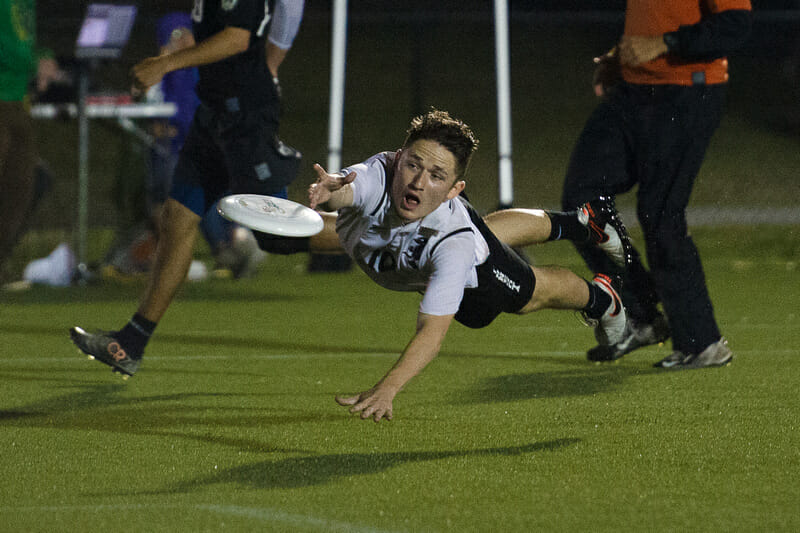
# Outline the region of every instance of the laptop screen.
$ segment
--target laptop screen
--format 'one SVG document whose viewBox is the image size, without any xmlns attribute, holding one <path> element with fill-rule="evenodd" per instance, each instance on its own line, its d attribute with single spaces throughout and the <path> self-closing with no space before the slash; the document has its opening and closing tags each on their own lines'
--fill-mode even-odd
<svg viewBox="0 0 800 533">
<path fill-rule="evenodd" d="M 90 4 L 88 8 L 79 33 L 76 46 L 76 58 L 116 58 L 120 56 L 123 49 L 129 38 L 136 13 L 136 7 L 129 5 L 99 4 Z"/>
</svg>

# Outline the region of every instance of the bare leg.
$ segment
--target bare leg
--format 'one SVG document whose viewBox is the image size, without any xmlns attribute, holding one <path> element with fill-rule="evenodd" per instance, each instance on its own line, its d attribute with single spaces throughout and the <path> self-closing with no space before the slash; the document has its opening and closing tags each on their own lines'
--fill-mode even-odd
<svg viewBox="0 0 800 533">
<path fill-rule="evenodd" d="M 584 308 L 589 300 L 589 289 L 585 280 L 568 270 L 558 267 L 532 267 L 536 280 L 535 289 L 530 301 L 517 314 L 525 314 L 543 309 L 570 309 L 579 310 Z"/>
<path fill-rule="evenodd" d="M 543 210 L 529 209 L 508 209 L 489 214 L 484 219 L 491 231 L 503 242 L 512 247 L 523 247 L 544 242 L 549 238 L 551 229 L 550 217 Z M 336 213 L 320 212 L 324 222 L 324 229 L 310 239 L 310 253 L 344 253 L 335 230 Z"/>
<path fill-rule="evenodd" d="M 198 225 L 201 218 L 182 204 L 170 198 L 165 202 L 161 217 L 161 223 L 155 261 L 144 294 L 137 312 L 147 319 L 156 323 L 161 319 L 186 277 L 192 259 L 194 246 L 198 232 Z"/>
<path fill-rule="evenodd" d="M 17 241 L 20 236 L 33 201 L 34 191 L 34 172 L 36 160 L 32 126 L 29 118 L 20 104 L 12 102 L 1 102 L 0 107 L 0 191 L 0 213 L 2 217 L 0 237 L 0 268 L 10 255 Z"/>
<path fill-rule="evenodd" d="M 309 249 L 310 253 L 344 253 L 335 228 L 337 214 L 332 212 L 320 212 L 324 223 L 324 227 L 322 231 L 316 235 L 310 238 Z"/>
<path fill-rule="evenodd" d="M 489 214 L 484 219 L 491 231 L 504 243 L 514 248 L 527 246 L 544 242 L 549 238 L 551 229 L 550 219 L 545 211 L 536 209 L 508 209 Z"/>
</svg>

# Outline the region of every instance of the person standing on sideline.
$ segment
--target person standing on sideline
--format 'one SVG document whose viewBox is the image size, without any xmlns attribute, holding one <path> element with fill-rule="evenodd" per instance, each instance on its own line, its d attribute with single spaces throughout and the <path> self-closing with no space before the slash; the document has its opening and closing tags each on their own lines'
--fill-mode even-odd
<svg viewBox="0 0 800 533">
<path fill-rule="evenodd" d="M 592 198 L 601 197 L 611 205 L 615 196 L 637 186 L 637 215 L 644 234 L 649 273 L 634 249 L 631 264 L 623 274 L 621 295 L 629 316 L 624 339 L 615 346 L 596 347 L 588 352 L 589 360 L 604 361 L 616 359 L 642 346 L 658 343 L 672 337 L 673 352 L 655 366 L 678 369 L 728 365 L 734 355 L 718 330 L 699 255 L 687 229 L 686 210 L 692 189 L 714 130 L 720 124 L 728 79 L 727 54 L 743 45 L 749 36 L 751 24 L 750 0 L 677 0 L 669 2 L 649 2 L 627 1 L 624 35 L 618 45 L 606 55 L 596 59 L 595 92 L 603 98 L 586 123 L 574 149 L 564 183 L 562 207 L 570 210 Z M 606 257 L 589 247 L 577 247 L 591 269 L 609 271 Z M 656 307 L 661 301 L 666 318 Z"/>
<path fill-rule="evenodd" d="M 0 285 L 4 278 L 6 263 L 23 232 L 34 201 L 36 184 L 35 173 L 37 158 L 32 121 L 25 106 L 30 80 L 37 75 L 36 91 L 43 92 L 47 89 L 49 82 L 58 78 L 60 71 L 57 63 L 48 51 L 34 48 L 36 37 L 36 0 L 0 0 L 0 191 L 0 229 Z"/>
<path fill-rule="evenodd" d="M 173 173 L 199 102 L 195 89 L 198 79 L 197 66 L 168 72 L 160 82 L 147 89 L 146 101 L 150 103 L 173 103 L 177 114 L 167 119 L 154 119 L 148 127 L 155 143 L 145 154 L 144 191 L 143 202 L 135 184 L 139 182 L 129 169 L 118 173 L 118 180 L 123 180 L 116 188 L 119 192 L 120 213 L 124 214 L 126 205 L 134 207 L 134 221 L 124 220 L 131 217 L 119 217 L 123 222 L 108 253 L 102 271 L 104 276 L 127 278 L 130 274 L 146 273 L 151 267 L 156 247 L 160 216 L 171 189 Z M 248 277 L 254 274 L 258 265 L 266 255 L 258 246 L 251 232 L 222 218 L 214 204 L 210 207 L 201 220 L 200 228 L 215 261 L 214 277 Z M 169 54 L 195 45 L 190 13 L 181 11 L 164 14 L 156 23 L 156 40 L 160 54 Z"/>
<path fill-rule="evenodd" d="M 137 311 L 122 329 L 105 334 L 88 333 L 80 327 L 70 328 L 71 339 L 81 351 L 110 366 L 125 377 L 137 372 L 146 345 L 184 280 L 191 262 L 200 220 L 209 207 L 226 194 L 251 193 L 285 197 L 287 187 L 299 170 L 300 154 L 280 141 L 277 135 L 280 112 L 278 71 L 298 31 L 304 8 L 304 0 L 195 0 L 191 14 L 196 44 L 175 52 L 145 59 L 133 67 L 134 90 L 140 92 L 157 83 L 169 72 L 196 66 L 199 73 L 197 92 L 200 101 L 174 172 L 172 188 L 163 210 L 155 261 Z"/>
</svg>

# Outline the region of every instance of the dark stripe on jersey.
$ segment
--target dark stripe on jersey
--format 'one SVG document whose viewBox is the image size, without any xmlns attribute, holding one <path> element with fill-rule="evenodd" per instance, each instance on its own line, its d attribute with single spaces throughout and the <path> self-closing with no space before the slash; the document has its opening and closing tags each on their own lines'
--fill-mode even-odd
<svg viewBox="0 0 800 533">
<path fill-rule="evenodd" d="M 388 201 L 389 193 L 389 188 L 391 184 L 392 173 L 390 171 L 390 167 L 386 165 L 386 161 L 379 161 L 384 168 L 385 176 L 386 176 L 385 185 L 382 197 L 376 208 L 370 213 L 370 217 L 374 216 L 383 208 L 384 204 Z"/>
<path fill-rule="evenodd" d="M 376 215 L 382 209 L 384 205 L 388 200 L 388 194 L 385 190 L 384 192 L 380 202 L 378 204 L 376 208 L 371 212 L 369 216 L 371 217 Z"/>
<path fill-rule="evenodd" d="M 468 227 L 464 227 L 453 231 L 444 236 L 443 238 L 436 242 L 436 243 L 433 247 L 430 252 L 430 256 L 432 256 L 436 248 L 446 239 L 454 235 L 459 234 L 465 232 L 473 232 L 472 228 Z"/>
</svg>

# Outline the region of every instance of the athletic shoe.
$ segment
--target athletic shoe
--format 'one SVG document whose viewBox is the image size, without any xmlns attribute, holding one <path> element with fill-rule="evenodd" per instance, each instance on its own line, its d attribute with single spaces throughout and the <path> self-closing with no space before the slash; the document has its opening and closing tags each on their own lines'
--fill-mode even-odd
<svg viewBox="0 0 800 533">
<path fill-rule="evenodd" d="M 614 345 L 622 341 L 626 322 L 626 318 L 625 311 L 620 298 L 613 286 L 611 278 L 603 274 L 597 274 L 591 282 L 611 297 L 611 301 L 608 307 L 599 319 L 592 319 L 583 314 L 584 321 L 589 325 L 594 327 L 594 331 L 595 337 L 601 346 L 609 346 Z"/>
<path fill-rule="evenodd" d="M 69 330 L 73 342 L 82 352 L 88 355 L 90 359 L 95 359 L 111 367 L 113 372 L 121 373 L 124 380 L 136 373 L 142 359 L 132 359 L 118 341 L 107 333 L 90 334 L 79 327 L 74 327 Z"/>
<path fill-rule="evenodd" d="M 722 337 L 720 340 L 708 346 L 699 354 L 693 354 L 687 357 L 680 363 L 671 368 L 677 370 L 684 369 L 695 369 L 700 368 L 726 366 L 731 363 L 733 356 L 732 350 L 728 347 L 726 338 Z"/>
<path fill-rule="evenodd" d="M 578 221 L 589 229 L 592 241 L 609 256 L 614 263 L 621 267 L 628 267 L 632 261 L 632 247 L 628 233 L 616 210 L 613 198 L 601 196 L 596 199 L 582 205 L 577 212 Z"/>
<path fill-rule="evenodd" d="M 673 351 L 671 354 L 660 361 L 654 364 L 655 367 L 660 368 L 673 368 L 678 366 L 682 364 L 689 356 L 680 351 Z"/>
<path fill-rule="evenodd" d="M 639 323 L 629 318 L 626 323 L 622 341 L 616 344 L 609 346 L 598 345 L 587 352 L 587 358 L 591 361 L 613 361 L 641 347 L 661 343 L 667 340 L 670 335 L 669 327 L 665 316 L 660 312 L 652 323 Z"/>
</svg>

